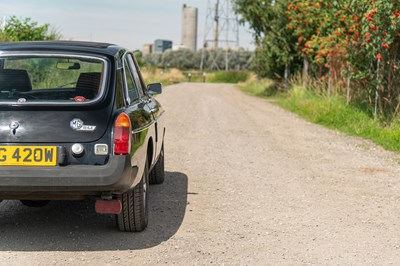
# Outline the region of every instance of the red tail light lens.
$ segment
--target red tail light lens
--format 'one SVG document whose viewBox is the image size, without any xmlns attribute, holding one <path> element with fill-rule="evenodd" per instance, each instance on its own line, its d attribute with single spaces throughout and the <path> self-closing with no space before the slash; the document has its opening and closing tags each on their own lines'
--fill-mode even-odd
<svg viewBox="0 0 400 266">
<path fill-rule="evenodd" d="M 125 113 L 121 113 L 117 118 L 114 127 L 114 154 L 117 155 L 125 155 L 130 153 L 131 145 L 131 125 L 130 118 Z"/>
</svg>

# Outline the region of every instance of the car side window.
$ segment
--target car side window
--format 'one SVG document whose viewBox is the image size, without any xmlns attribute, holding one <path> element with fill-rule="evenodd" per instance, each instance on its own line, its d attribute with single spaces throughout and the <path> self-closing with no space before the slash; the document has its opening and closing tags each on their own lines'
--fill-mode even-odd
<svg viewBox="0 0 400 266">
<path fill-rule="evenodd" d="M 132 70 L 133 75 L 135 83 L 138 89 L 139 93 L 141 97 L 144 96 L 145 92 L 144 88 L 141 81 L 138 73 L 137 68 L 133 60 L 133 58 L 131 54 L 129 54 L 127 58 L 128 58 L 129 64 Z"/>
<path fill-rule="evenodd" d="M 131 102 L 136 100 L 139 99 L 139 96 L 137 87 L 133 78 L 132 75 L 129 65 L 129 64 L 125 58 L 124 63 L 124 71 L 127 89 L 128 90 L 128 94 L 130 101 Z"/>
</svg>

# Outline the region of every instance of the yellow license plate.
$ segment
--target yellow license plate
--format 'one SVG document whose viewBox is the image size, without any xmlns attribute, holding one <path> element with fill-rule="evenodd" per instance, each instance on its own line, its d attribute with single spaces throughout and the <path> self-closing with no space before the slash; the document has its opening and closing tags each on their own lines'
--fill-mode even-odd
<svg viewBox="0 0 400 266">
<path fill-rule="evenodd" d="M 57 147 L 53 146 L 0 146 L 0 166 L 55 166 L 57 163 Z"/>
</svg>

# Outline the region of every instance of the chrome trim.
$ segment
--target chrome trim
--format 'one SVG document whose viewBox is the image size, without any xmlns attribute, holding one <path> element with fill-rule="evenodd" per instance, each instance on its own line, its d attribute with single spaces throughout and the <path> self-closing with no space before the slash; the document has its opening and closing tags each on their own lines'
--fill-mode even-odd
<svg viewBox="0 0 400 266">
<path fill-rule="evenodd" d="M 152 120 L 152 121 L 144 126 L 137 129 L 131 131 L 133 135 L 134 134 L 139 133 L 143 131 L 151 126 L 156 123 L 156 120 Z"/>
<path fill-rule="evenodd" d="M 155 121 L 158 121 L 160 118 L 161 117 L 165 114 L 165 110 L 163 110 L 155 119 Z"/>
<path fill-rule="evenodd" d="M 137 84 L 132 72 L 133 72 L 131 64 L 130 65 L 129 60 L 126 60 L 127 55 L 130 54 L 132 57 L 133 65 L 135 61 L 133 60 L 134 56 L 131 51 L 126 51 L 122 57 L 122 68 L 124 76 L 124 83 L 125 87 L 124 92 L 125 94 L 126 92 L 125 99 L 127 103 L 126 105 L 128 105 L 133 104 L 131 103 L 137 100 L 135 99 L 130 99 L 126 76 L 126 69 L 127 67 L 128 68 L 128 72 L 134 84 L 135 89 L 138 96 L 138 99 L 140 99 L 144 96 L 144 92 L 142 93 L 140 93 L 140 88 L 138 88 L 138 84 Z M 136 68 L 136 65 L 132 66 Z M 125 60 L 126 62 L 126 67 L 125 66 Z"/>
<path fill-rule="evenodd" d="M 109 153 L 109 145 L 104 143 L 99 143 L 94 145 L 94 151 L 95 155 L 108 155 Z M 100 146 L 101 147 L 103 147 L 105 151 L 103 152 L 104 151 L 99 151 Z"/>
<path fill-rule="evenodd" d="M 17 106 L 76 106 L 89 106 L 98 103 L 105 93 L 106 87 L 106 80 L 108 79 L 110 67 L 110 61 L 105 57 L 98 55 L 84 55 L 77 53 L 67 53 L 63 52 L 59 53 L 55 52 L 48 53 L 43 51 L 32 52 L 0 51 L 0 59 L 4 57 L 21 57 L 25 56 L 36 57 L 61 57 L 83 59 L 90 59 L 99 60 L 103 62 L 104 67 L 102 75 L 101 87 L 98 96 L 94 99 L 90 101 L 86 102 L 70 102 L 66 101 L 60 102 L 28 102 L 30 101 L 22 102 L 4 102 L 0 101 L 0 105 Z"/>
<path fill-rule="evenodd" d="M 124 85 L 124 90 L 123 88 L 124 95 L 125 105 L 129 105 L 131 104 L 131 100 L 129 96 L 128 87 L 127 83 L 126 74 L 125 59 L 128 52 L 125 52 L 122 58 L 122 69 Z"/>
</svg>

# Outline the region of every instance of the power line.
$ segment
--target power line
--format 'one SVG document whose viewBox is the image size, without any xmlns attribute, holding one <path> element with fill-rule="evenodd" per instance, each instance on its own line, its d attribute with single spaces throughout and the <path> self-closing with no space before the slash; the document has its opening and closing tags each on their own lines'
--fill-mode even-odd
<svg viewBox="0 0 400 266">
<path fill-rule="evenodd" d="M 208 0 L 204 32 L 202 55 L 200 69 L 203 69 L 205 64 L 205 56 L 206 50 L 214 50 L 212 54 L 212 62 L 210 68 L 219 70 L 217 59 L 221 57 L 221 53 L 225 53 L 225 70 L 229 70 L 229 55 L 230 51 L 239 48 L 239 24 L 237 16 L 233 11 L 233 7 L 230 0 Z M 211 36 L 211 30 L 213 34 Z"/>
</svg>

